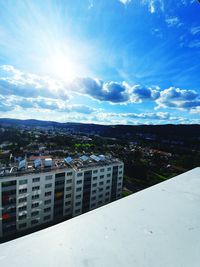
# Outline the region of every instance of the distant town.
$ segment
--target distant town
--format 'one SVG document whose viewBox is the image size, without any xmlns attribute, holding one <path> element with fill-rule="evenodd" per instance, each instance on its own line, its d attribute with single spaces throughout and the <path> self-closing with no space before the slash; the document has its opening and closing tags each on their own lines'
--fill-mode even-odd
<svg viewBox="0 0 200 267">
<path fill-rule="evenodd" d="M 0 119 L 0 167 L 8 167 L 11 159 L 17 159 L 27 157 L 32 157 L 32 159 L 39 157 L 50 157 L 63 158 L 77 156 L 97 154 L 109 155 L 118 158 L 124 162 L 124 173 L 123 190 L 122 195 L 126 196 L 133 193 L 170 178 L 200 165 L 200 125 L 162 125 L 126 126 L 120 125 L 112 126 L 89 124 L 48 122 L 49 121 L 26 120 Z"/>
</svg>

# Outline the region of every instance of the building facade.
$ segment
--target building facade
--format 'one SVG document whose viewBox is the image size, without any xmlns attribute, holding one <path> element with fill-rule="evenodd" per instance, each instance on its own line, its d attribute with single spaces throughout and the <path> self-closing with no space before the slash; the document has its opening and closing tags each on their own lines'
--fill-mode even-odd
<svg viewBox="0 0 200 267">
<path fill-rule="evenodd" d="M 97 162 L 88 157 L 86 161 L 79 159 L 63 165 L 59 167 L 49 167 L 45 169 L 19 172 L 7 175 L 0 176 L 0 237 L 4 237 L 23 231 L 43 225 L 60 221 L 71 218 L 106 204 L 121 197 L 123 181 L 124 164 L 120 160 L 112 158 L 105 158 Z"/>
</svg>

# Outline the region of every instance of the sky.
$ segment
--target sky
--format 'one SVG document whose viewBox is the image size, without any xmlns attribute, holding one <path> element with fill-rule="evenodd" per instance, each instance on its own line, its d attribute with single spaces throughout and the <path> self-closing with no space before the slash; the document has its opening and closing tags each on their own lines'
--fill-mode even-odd
<svg viewBox="0 0 200 267">
<path fill-rule="evenodd" d="M 0 117 L 7 118 L 48 120 L 63 122 L 74 122 L 108 124 L 128 124 L 132 125 L 145 124 L 200 124 L 200 3 L 196 0 L 70 0 L 0 0 Z"/>
</svg>

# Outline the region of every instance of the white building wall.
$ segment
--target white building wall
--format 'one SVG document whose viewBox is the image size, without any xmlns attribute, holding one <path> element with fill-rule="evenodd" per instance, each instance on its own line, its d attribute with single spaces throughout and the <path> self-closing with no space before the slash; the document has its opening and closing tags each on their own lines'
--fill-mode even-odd
<svg viewBox="0 0 200 267">
<path fill-rule="evenodd" d="M 90 209 L 94 209 L 110 202 L 112 183 L 112 176 L 113 166 L 118 166 L 117 194 L 116 198 L 120 198 L 121 196 L 123 181 L 123 175 L 124 163 L 105 165 L 106 166 L 100 166 L 96 165 L 95 167 L 85 168 L 79 171 L 69 168 L 63 169 L 59 169 L 43 173 L 39 173 L 27 174 L 23 176 L 13 177 L 5 177 L 0 179 L 0 207 L 2 207 L 1 186 L 1 182 L 15 180 L 17 181 L 16 188 L 16 222 L 17 230 L 20 231 L 46 223 L 47 223 L 53 220 L 54 206 L 55 175 L 57 173 L 65 172 L 64 196 L 63 217 L 73 217 L 82 214 L 82 207 L 84 176 L 84 171 L 92 170 L 90 203 Z M 2 212 L 0 208 L 0 236 L 2 236 Z"/>
<path fill-rule="evenodd" d="M 119 165 L 118 174 L 117 190 L 117 199 L 121 198 L 122 196 L 123 179 L 124 173 L 124 165 L 123 163 Z"/>
<path fill-rule="evenodd" d="M 81 214 L 82 212 L 82 205 L 83 191 L 83 187 L 84 179 L 83 181 L 84 175 L 84 171 L 75 171 L 74 178 L 74 186 L 73 203 L 73 217 Z"/>
<path fill-rule="evenodd" d="M 73 199 L 73 194 L 75 185 L 74 180 L 75 180 L 74 177 L 75 174 L 73 170 L 71 169 L 65 172 L 65 180 L 64 193 L 64 197 L 63 214 L 65 216 L 70 216 L 71 213 L 72 215 Z"/>
<path fill-rule="evenodd" d="M 27 228 L 33 227 L 49 221 L 53 219 L 54 192 L 55 176 L 55 172 L 48 172 L 44 173 L 33 174 L 17 178 L 17 230 L 23 230 Z M 27 214 L 27 218 L 21 221 L 19 216 L 24 214 Z M 27 206 L 27 209 L 23 211 L 20 211 L 20 207 Z M 26 180 L 27 180 L 27 184 L 21 185 L 20 186 L 20 182 Z M 22 202 L 19 200 L 24 198 L 25 196 L 27 199 L 26 201 Z M 43 218 L 47 215 L 51 217 L 48 220 Z M 20 191 L 27 188 L 27 192 L 22 192 Z M 26 227 L 22 227 L 23 223 L 27 223 Z M 45 208 L 51 208 L 47 213 Z M 50 187 L 46 188 L 46 185 L 51 185 Z M 34 190 L 32 189 L 39 187 L 39 189 Z M 47 199 L 50 203 L 46 204 Z M 46 177 L 52 178 L 47 180 Z M 39 178 L 39 181 L 36 180 Z M 48 195 L 48 193 L 52 193 Z"/>
</svg>

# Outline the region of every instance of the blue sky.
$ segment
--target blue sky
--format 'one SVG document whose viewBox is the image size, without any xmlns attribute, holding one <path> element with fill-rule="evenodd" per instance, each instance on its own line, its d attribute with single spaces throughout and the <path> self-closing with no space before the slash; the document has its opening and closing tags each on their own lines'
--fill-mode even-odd
<svg viewBox="0 0 200 267">
<path fill-rule="evenodd" d="M 25 119 L 31 118 L 44 120 L 86 122 L 105 124 L 134 124 L 200 123 L 200 3 L 196 0 L 72 0 L 43 0 L 17 0 L 0 0 L 0 117 L 18 118 Z"/>
</svg>

